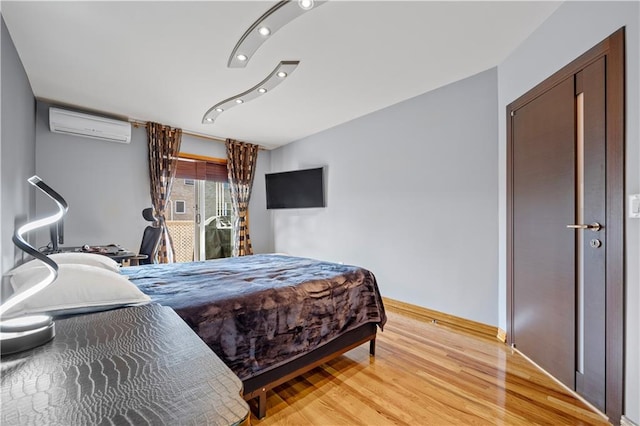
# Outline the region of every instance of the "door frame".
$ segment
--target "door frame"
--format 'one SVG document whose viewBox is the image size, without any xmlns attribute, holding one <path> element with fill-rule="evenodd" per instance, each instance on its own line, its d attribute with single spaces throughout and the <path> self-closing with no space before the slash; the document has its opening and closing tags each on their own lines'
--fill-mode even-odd
<svg viewBox="0 0 640 426">
<path fill-rule="evenodd" d="M 606 56 L 606 213 L 607 238 L 605 247 L 606 287 L 606 388 L 605 413 L 614 423 L 618 424 L 623 413 L 624 379 L 624 321 L 625 317 L 624 228 L 625 122 L 625 31 L 623 27 L 511 103 L 506 107 L 507 140 L 507 343 L 513 344 L 514 267 L 514 246 L 513 213 L 514 187 L 512 113 L 602 57 Z"/>
</svg>

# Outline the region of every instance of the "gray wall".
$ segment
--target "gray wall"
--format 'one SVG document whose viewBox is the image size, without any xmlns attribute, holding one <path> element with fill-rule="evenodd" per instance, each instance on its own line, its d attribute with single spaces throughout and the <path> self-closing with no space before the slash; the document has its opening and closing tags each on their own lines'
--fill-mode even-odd
<svg viewBox="0 0 640 426">
<path fill-rule="evenodd" d="M 34 129 L 35 113 L 35 101 L 31 87 L 12 40 L 2 18 L 1 23 L 1 106 L 0 168 L 1 178 L 0 190 L 1 200 L 0 252 L 2 273 L 6 272 L 22 259 L 22 251 L 16 249 L 11 240 L 16 224 L 21 224 L 33 216 L 35 189 L 25 180 L 35 174 L 35 133 Z"/>
<path fill-rule="evenodd" d="M 48 125 L 49 104 L 38 101 L 36 123 L 36 171 L 69 202 L 69 210 L 65 220 L 65 245 L 74 246 L 86 244 L 93 245 L 115 243 L 135 251 L 139 248 L 143 230 L 148 224 L 141 216 L 142 209 L 151 206 L 149 188 L 147 142 L 146 130 L 142 127 L 132 127 L 132 140 L 130 145 L 50 132 Z M 257 190 L 252 198 L 251 209 L 252 240 L 256 251 L 271 251 L 271 232 L 264 201 L 264 191 Z M 226 154 L 223 144 L 183 135 L 182 152 L 225 158 Z M 37 211 L 41 215 L 50 208 L 52 202 L 39 195 L 36 200 Z M 269 161 L 269 152 L 261 152 L 259 156 L 258 172 L 267 169 Z M 47 232 L 41 232 L 37 242 L 43 246 L 50 240 Z M 256 178 L 256 185 L 260 186 L 260 179 Z"/>
<path fill-rule="evenodd" d="M 272 172 L 327 165 L 326 185 L 327 208 L 314 209 L 272 210 L 275 251 L 359 265 L 368 268 L 377 276 L 382 295 L 497 326 L 497 243 L 498 227 L 497 158 L 497 74 L 495 68 L 469 78 L 400 103 L 272 151 L 271 156 Z"/>
<path fill-rule="evenodd" d="M 124 144 L 49 132 L 49 105 L 38 100 L 36 122 L 36 168 L 38 175 L 63 196 L 70 206 L 64 220 L 65 232 L 65 245 L 74 246 L 116 243 L 135 251 L 139 246 L 144 228 L 147 224 L 141 216 L 142 209 L 151 205 L 148 181 L 146 133 L 144 128 L 132 128 L 132 143 Z M 43 214 L 51 208 L 52 203 L 40 195 L 36 197 L 37 214 Z M 45 245 L 49 240 L 48 233 L 43 232 L 38 235 L 38 244 Z"/>
<path fill-rule="evenodd" d="M 506 160 L 505 111 L 508 104 L 524 93 L 621 27 L 626 25 L 626 166 L 626 194 L 640 193 L 640 169 L 639 78 L 640 49 L 638 28 L 640 11 L 638 2 L 565 2 L 553 15 L 508 57 L 498 68 L 499 96 L 498 110 L 500 146 L 500 300 L 500 326 L 506 327 Z M 626 219 L 626 274 L 627 282 L 626 331 L 626 416 L 640 425 L 639 396 L 639 334 L 640 326 L 638 314 L 640 303 L 640 219 Z"/>
</svg>

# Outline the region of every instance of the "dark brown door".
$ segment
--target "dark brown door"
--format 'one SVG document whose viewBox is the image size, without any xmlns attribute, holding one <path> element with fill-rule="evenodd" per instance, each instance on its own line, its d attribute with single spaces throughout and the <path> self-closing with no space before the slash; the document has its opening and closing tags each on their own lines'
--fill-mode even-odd
<svg viewBox="0 0 640 426">
<path fill-rule="evenodd" d="M 512 117 L 514 177 L 513 181 L 514 291 L 513 338 L 517 348 L 569 387 L 574 388 L 575 372 L 575 279 L 574 232 L 567 230 L 566 225 L 575 222 L 575 121 L 574 80 L 572 76 L 516 111 Z"/>
<path fill-rule="evenodd" d="M 605 411 L 606 293 L 605 271 L 606 217 L 606 133 L 605 58 L 601 58 L 577 73 L 556 85 L 513 112 L 511 123 L 513 147 L 513 340 L 517 348 L 565 384 L 579 393 L 601 410 Z"/>
<path fill-rule="evenodd" d="M 508 342 L 606 413 L 614 424 L 620 423 L 624 396 L 624 111 L 624 32 L 622 28 L 507 106 L 507 322 Z"/>
</svg>

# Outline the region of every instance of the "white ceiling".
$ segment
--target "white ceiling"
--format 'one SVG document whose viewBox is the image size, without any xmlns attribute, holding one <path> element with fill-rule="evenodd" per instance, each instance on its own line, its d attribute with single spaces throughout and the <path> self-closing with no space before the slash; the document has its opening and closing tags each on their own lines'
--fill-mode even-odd
<svg viewBox="0 0 640 426">
<path fill-rule="evenodd" d="M 254 21 L 273 5 L 275 1 L 141 2 L 20 2 L 2 1 L 2 13 L 37 98 L 144 121 L 152 120 L 197 133 L 258 143 L 266 147 L 276 147 L 315 133 L 496 66 L 559 6 L 560 2 L 521 1 L 473 2 L 391 1 L 342 1 L 334 0 L 290 22 L 268 39 L 244 69 L 231 69 L 226 66 L 229 55 L 239 38 Z M 223 113 L 214 124 L 201 124 L 202 116 L 213 104 L 249 89 L 267 76 L 281 60 L 300 60 L 300 66 L 285 82 L 268 94 Z"/>
</svg>

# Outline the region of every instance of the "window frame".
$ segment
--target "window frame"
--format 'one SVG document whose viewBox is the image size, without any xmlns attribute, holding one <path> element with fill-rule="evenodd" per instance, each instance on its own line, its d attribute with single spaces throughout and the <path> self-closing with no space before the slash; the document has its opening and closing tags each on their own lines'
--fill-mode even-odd
<svg viewBox="0 0 640 426">
<path fill-rule="evenodd" d="M 179 215 L 183 215 L 187 213 L 186 205 L 186 201 L 184 200 L 173 200 L 174 208 L 174 214 Z M 182 211 L 179 211 L 178 207 L 181 203 L 182 207 Z"/>
</svg>

